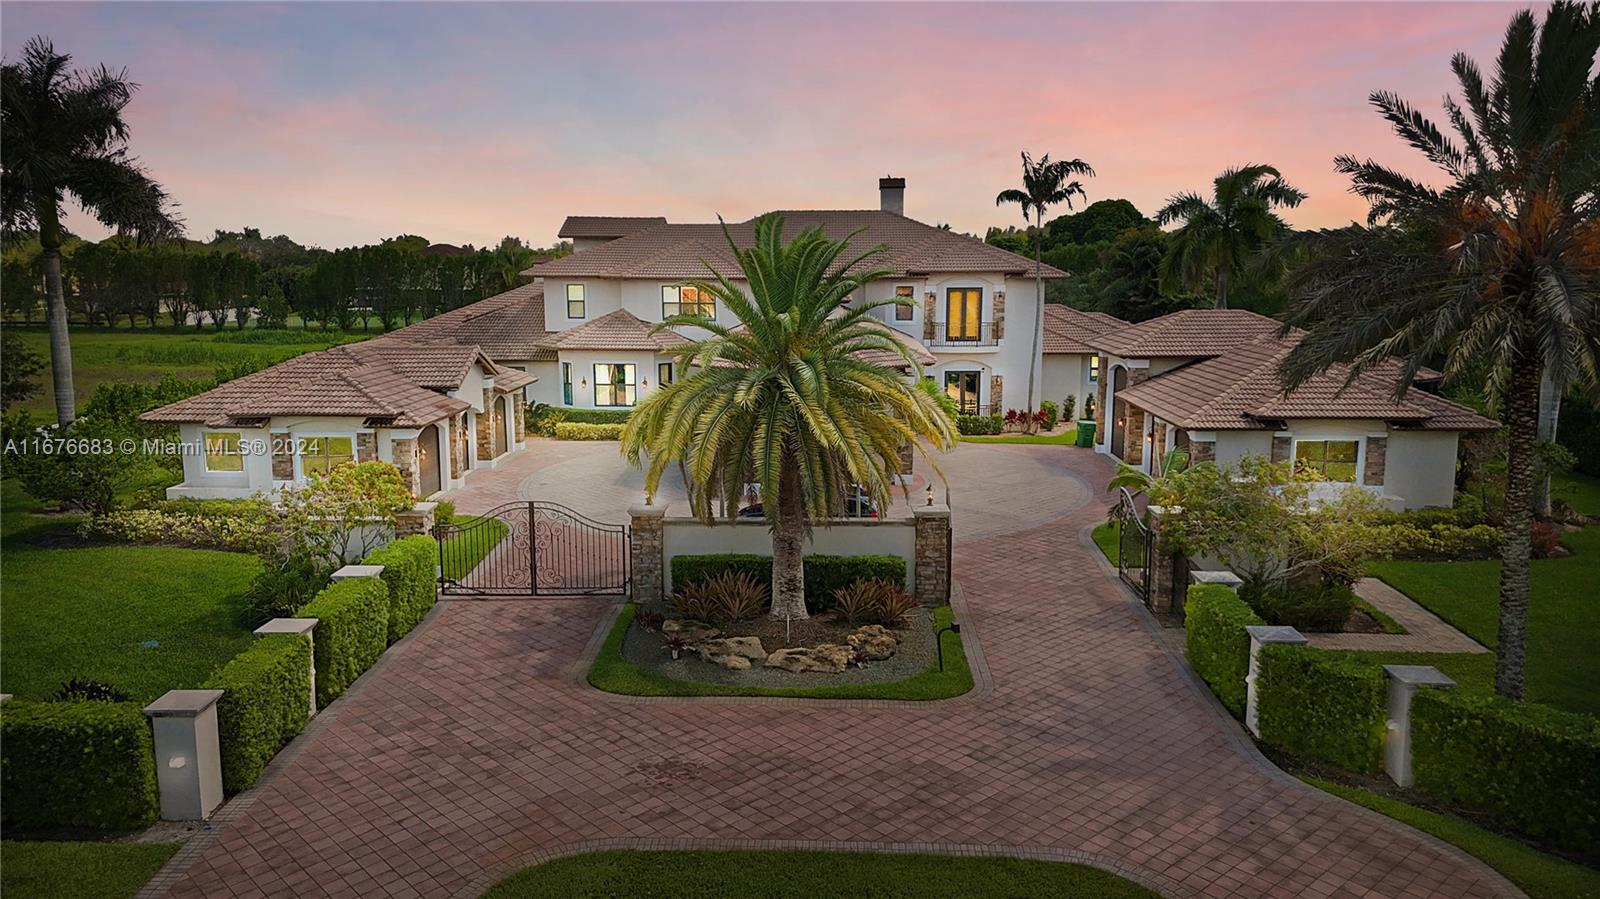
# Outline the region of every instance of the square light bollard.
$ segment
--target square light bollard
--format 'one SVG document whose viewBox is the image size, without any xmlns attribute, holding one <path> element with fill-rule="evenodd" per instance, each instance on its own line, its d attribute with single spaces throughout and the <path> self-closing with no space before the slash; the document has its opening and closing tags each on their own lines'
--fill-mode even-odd
<svg viewBox="0 0 1600 899">
<path fill-rule="evenodd" d="M 1251 639 L 1248 672 L 1246 679 L 1247 691 L 1246 725 L 1251 734 L 1259 738 L 1260 734 L 1257 681 L 1259 676 L 1259 657 L 1262 646 L 1276 644 L 1299 645 L 1309 642 L 1297 629 L 1287 626 L 1274 626 L 1259 625 L 1245 627 Z"/>
<path fill-rule="evenodd" d="M 165 820 L 203 820 L 209 817 L 223 801 L 220 747 L 216 704 L 225 692 L 221 690 L 171 690 L 143 709 L 152 722 L 161 816 Z"/>
<path fill-rule="evenodd" d="M 313 651 L 310 663 L 309 679 L 310 683 L 309 704 L 309 717 L 314 717 L 317 712 L 316 699 L 316 671 L 314 651 L 314 630 L 320 619 L 316 618 L 273 618 L 252 632 L 258 637 L 270 634 L 291 634 L 302 635 L 313 644 Z M 381 570 L 382 566 L 370 566 Z"/>
<path fill-rule="evenodd" d="M 1383 665 L 1388 680 L 1386 736 L 1384 752 L 1384 768 L 1397 785 L 1408 788 L 1413 783 L 1410 710 L 1412 699 L 1418 689 L 1426 687 L 1445 689 L 1456 687 L 1456 682 L 1432 666 Z"/>
</svg>

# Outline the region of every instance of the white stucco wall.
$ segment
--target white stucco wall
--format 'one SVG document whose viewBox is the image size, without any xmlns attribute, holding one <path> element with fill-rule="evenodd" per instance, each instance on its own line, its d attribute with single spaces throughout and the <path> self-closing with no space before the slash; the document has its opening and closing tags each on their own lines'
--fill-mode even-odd
<svg viewBox="0 0 1600 899">
<path fill-rule="evenodd" d="M 1248 455 L 1257 455 L 1270 458 L 1273 432 L 1265 431 L 1217 431 L 1216 435 L 1215 448 L 1215 460 L 1218 465 L 1237 465 L 1242 458 Z"/>
<path fill-rule="evenodd" d="M 594 364 L 632 364 L 636 366 L 636 402 L 642 402 L 649 392 L 659 388 L 656 361 L 671 361 L 669 357 L 646 351 L 561 351 L 560 362 L 571 364 L 573 395 L 572 408 L 595 409 Z M 557 363 L 557 373 L 553 379 L 555 385 L 553 405 L 562 405 L 562 377 Z M 649 387 L 642 385 L 645 380 L 649 381 Z"/>
<path fill-rule="evenodd" d="M 1066 396 L 1075 397 L 1073 418 L 1082 417 L 1086 398 L 1096 392 L 1098 384 L 1089 381 L 1090 367 L 1088 354 L 1046 354 L 1042 358 L 1044 372 L 1043 377 L 1044 398 L 1060 404 Z"/>
<path fill-rule="evenodd" d="M 772 554 L 772 536 L 766 520 L 747 520 L 709 525 L 691 517 L 668 516 L 664 522 L 663 542 L 666 562 L 666 589 L 671 592 L 671 559 L 676 556 L 715 553 L 750 553 L 768 556 Z M 906 560 L 908 590 L 915 591 L 915 525 L 912 519 L 879 520 L 834 522 L 830 527 L 815 527 L 805 549 L 806 554 L 859 555 L 896 555 Z"/>
</svg>

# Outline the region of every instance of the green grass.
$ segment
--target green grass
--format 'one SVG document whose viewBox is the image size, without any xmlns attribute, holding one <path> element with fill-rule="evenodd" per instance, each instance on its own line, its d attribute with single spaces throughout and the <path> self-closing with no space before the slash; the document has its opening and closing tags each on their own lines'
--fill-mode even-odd
<svg viewBox="0 0 1600 899">
<path fill-rule="evenodd" d="M 509 525 L 498 519 L 485 519 L 483 524 L 447 538 L 441 546 L 443 576 L 453 580 L 459 580 L 474 569 L 509 533 Z M 459 514 L 452 517 L 451 524 L 462 527 L 476 521 L 479 517 Z"/>
<path fill-rule="evenodd" d="M 1566 501 L 1575 511 L 1588 516 L 1600 516 L 1600 478 L 1574 472 L 1552 477 L 1552 498 Z"/>
<path fill-rule="evenodd" d="M 1095 527 L 1092 533 L 1092 539 L 1112 565 L 1116 564 L 1120 534 L 1120 522 L 1105 522 Z"/>
<path fill-rule="evenodd" d="M 0 893 L 19 899 L 120 899 L 134 895 L 178 849 L 176 844 L 109 842 L 28 842 L 6 841 L 0 844 Z"/>
<path fill-rule="evenodd" d="M 589 853 L 558 859 L 524 869 L 485 892 L 485 899 L 559 896 L 569 899 L 606 896 L 654 897 L 673 896 L 759 897 L 809 899 L 828 896 L 914 897 L 1052 897 L 1056 899 L 1153 897 L 1157 894 L 1108 872 L 1080 865 L 1004 858 L 800 851 L 619 851 Z"/>
<path fill-rule="evenodd" d="M 623 610 L 589 672 L 588 679 L 593 686 L 607 692 L 629 695 L 658 696 L 762 696 L 809 698 L 923 700 L 943 699 L 963 694 L 972 689 L 973 680 L 958 633 L 942 633 L 944 671 L 934 667 L 904 680 L 888 683 L 789 688 L 748 687 L 683 681 L 640 669 L 621 655 L 623 640 L 637 607 L 629 603 Z M 933 610 L 934 627 L 942 628 L 951 623 L 953 616 L 948 606 Z"/>
<path fill-rule="evenodd" d="M 110 683 L 141 701 L 151 701 L 169 689 L 197 687 L 212 670 L 251 643 L 251 632 L 242 624 L 243 594 L 261 565 L 253 555 L 217 551 L 145 546 L 100 546 L 84 548 L 41 548 L 29 542 L 45 534 L 70 527 L 73 521 L 29 515 L 36 505 L 11 480 L 3 484 L 4 523 L 0 562 L 4 569 L 4 601 L 0 605 L 0 690 L 28 699 L 48 699 L 63 681 L 80 676 Z"/>
<path fill-rule="evenodd" d="M 1379 627 L 1384 634 L 1405 634 L 1409 631 L 1391 616 L 1364 599 L 1358 596 L 1354 598 L 1356 608 L 1366 613 Z"/>
<path fill-rule="evenodd" d="M 1405 823 L 1445 841 L 1480 859 L 1520 887 L 1533 899 L 1600 896 L 1600 872 L 1539 851 L 1514 840 L 1484 830 L 1458 818 L 1424 809 L 1361 789 L 1310 777 L 1301 777 L 1304 781 L 1322 790 Z"/>
<path fill-rule="evenodd" d="M 1532 592 L 1529 615 L 1527 679 L 1529 699 L 1574 711 L 1600 715 L 1600 692 L 1593 685 L 1600 682 L 1600 607 L 1592 601 L 1596 583 L 1600 583 L 1600 525 L 1565 536 L 1564 543 L 1576 553 L 1570 557 L 1532 561 Z M 1384 561 L 1370 563 L 1368 570 L 1492 650 L 1497 643 L 1499 562 L 1492 560 L 1440 562 Z"/>
<path fill-rule="evenodd" d="M 1443 653 L 1376 651 L 1330 651 L 1379 664 L 1432 666 L 1454 679 L 1461 688 L 1492 691 L 1495 660 L 1493 653 Z"/>
<path fill-rule="evenodd" d="M 1020 434 L 985 436 L 962 436 L 959 442 L 966 443 L 1044 445 L 1075 445 L 1077 435 L 1076 428 L 1053 435 L 1026 435 Z"/>
</svg>

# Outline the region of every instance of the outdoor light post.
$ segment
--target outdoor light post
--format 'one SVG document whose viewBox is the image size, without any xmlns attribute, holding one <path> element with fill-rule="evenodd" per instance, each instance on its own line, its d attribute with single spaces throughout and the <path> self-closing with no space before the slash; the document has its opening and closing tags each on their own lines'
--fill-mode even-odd
<svg viewBox="0 0 1600 899">
<path fill-rule="evenodd" d="M 943 665 L 942 644 L 942 633 L 949 632 L 959 635 L 961 631 L 960 623 L 951 622 L 953 623 L 936 631 L 935 637 L 938 662 L 938 670 L 942 672 L 944 669 Z"/>
</svg>

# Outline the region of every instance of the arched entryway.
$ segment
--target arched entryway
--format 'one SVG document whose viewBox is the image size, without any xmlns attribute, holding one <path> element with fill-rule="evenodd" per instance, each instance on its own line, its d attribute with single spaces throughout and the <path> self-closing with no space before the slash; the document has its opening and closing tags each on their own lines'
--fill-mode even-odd
<svg viewBox="0 0 1600 899">
<path fill-rule="evenodd" d="M 495 402 L 495 456 L 497 457 L 506 453 L 509 449 L 509 430 L 507 408 L 507 398 L 503 396 Z"/>
<path fill-rule="evenodd" d="M 429 425 L 421 430 L 418 439 L 418 459 L 421 487 L 421 495 L 425 497 L 440 491 L 442 487 L 439 430 L 438 425 Z"/>
<path fill-rule="evenodd" d="M 1106 425 L 1110 432 L 1111 439 L 1110 444 L 1112 454 L 1119 459 L 1124 459 L 1125 439 L 1126 402 L 1122 398 L 1121 393 L 1128 385 L 1128 370 L 1120 365 L 1113 369 L 1112 385 L 1113 397 L 1112 407 L 1106 421 Z"/>
</svg>

